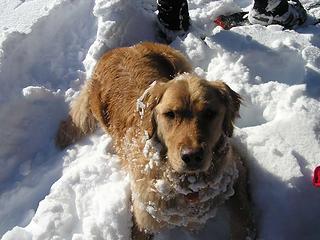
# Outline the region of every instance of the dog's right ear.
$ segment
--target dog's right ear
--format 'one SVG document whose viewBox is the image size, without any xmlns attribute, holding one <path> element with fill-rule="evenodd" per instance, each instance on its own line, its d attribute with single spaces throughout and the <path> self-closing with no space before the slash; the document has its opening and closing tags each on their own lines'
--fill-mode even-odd
<svg viewBox="0 0 320 240">
<path fill-rule="evenodd" d="M 153 136 L 156 131 L 157 126 L 154 109 L 159 103 L 167 87 L 167 83 L 154 81 L 150 86 L 149 88 L 145 90 L 145 91 L 137 101 L 137 111 L 140 116 L 142 124 L 142 128 L 147 132 L 149 140 Z"/>
</svg>

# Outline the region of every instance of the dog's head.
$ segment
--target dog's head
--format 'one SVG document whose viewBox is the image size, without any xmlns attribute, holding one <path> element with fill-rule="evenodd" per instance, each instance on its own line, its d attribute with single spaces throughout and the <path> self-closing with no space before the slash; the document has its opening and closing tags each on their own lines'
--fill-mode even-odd
<svg viewBox="0 0 320 240">
<path fill-rule="evenodd" d="M 149 89 L 146 98 L 147 111 L 149 112 L 145 125 L 150 136 L 156 136 L 165 148 L 168 161 L 174 171 L 178 173 L 200 171 L 206 171 L 210 166 L 213 156 L 213 150 L 221 137 L 225 135 L 231 137 L 233 132 L 233 122 L 238 113 L 241 100 L 240 96 L 225 84 L 221 81 L 210 82 L 199 78 L 198 76 L 190 74 L 183 74 L 166 83 L 161 82 L 157 83 Z"/>
</svg>

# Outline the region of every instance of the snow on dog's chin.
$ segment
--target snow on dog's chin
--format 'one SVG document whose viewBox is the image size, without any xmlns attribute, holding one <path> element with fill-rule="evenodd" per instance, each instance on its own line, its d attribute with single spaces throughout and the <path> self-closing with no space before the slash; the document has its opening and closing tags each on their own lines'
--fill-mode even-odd
<svg viewBox="0 0 320 240">
<path fill-rule="evenodd" d="M 152 217 L 160 221 L 166 222 L 169 226 L 181 226 L 195 228 L 205 223 L 209 219 L 215 217 L 217 208 L 226 200 L 231 197 L 234 193 L 233 185 L 235 180 L 238 176 L 238 171 L 234 162 L 230 162 L 224 169 L 223 171 L 218 174 L 211 173 L 206 177 L 200 174 L 189 175 L 191 174 L 176 175 L 169 170 L 164 173 L 164 177 L 160 179 L 155 179 L 154 184 L 154 190 L 159 194 L 161 199 L 167 202 L 168 206 L 165 208 L 161 208 L 155 203 L 151 201 L 144 203 L 140 202 L 140 206 L 144 208 Z M 177 203 L 171 206 L 169 202 L 174 202 Z"/>
</svg>

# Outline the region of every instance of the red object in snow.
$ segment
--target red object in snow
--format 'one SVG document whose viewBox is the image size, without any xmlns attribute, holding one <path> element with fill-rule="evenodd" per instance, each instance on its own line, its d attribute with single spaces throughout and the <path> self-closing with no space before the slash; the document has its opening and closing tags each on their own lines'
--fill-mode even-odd
<svg viewBox="0 0 320 240">
<path fill-rule="evenodd" d="M 222 19 L 220 15 L 219 17 L 217 17 L 214 21 L 214 23 L 218 24 L 217 25 L 222 27 L 223 29 L 228 30 L 229 28 L 229 26 L 226 26 L 226 25 Z"/>
<path fill-rule="evenodd" d="M 217 17 L 214 21 L 214 23 L 222 27 L 223 29 L 228 30 L 232 28 L 233 27 L 240 26 L 244 25 L 249 24 L 247 16 L 248 12 L 238 12 L 230 15 L 221 15 Z"/>
<path fill-rule="evenodd" d="M 313 178 L 313 185 L 316 187 L 320 187 L 320 166 L 319 166 L 315 168 Z"/>
</svg>

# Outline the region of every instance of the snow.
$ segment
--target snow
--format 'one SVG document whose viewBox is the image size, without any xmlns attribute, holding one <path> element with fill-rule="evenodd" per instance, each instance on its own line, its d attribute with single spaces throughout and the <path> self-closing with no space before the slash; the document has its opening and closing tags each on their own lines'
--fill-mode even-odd
<svg viewBox="0 0 320 240">
<path fill-rule="evenodd" d="M 63 151 L 58 150 L 54 144 L 54 137 L 60 121 L 66 117 L 69 103 L 77 93 L 81 84 L 91 75 L 95 63 L 106 50 L 121 46 L 126 46 L 145 40 L 158 40 L 155 13 L 155 0 L 80 0 L 76 1 L 58 0 L 2 0 L 0 4 L 0 142 L 0 235 L 2 240 L 87 239 L 129 239 L 131 222 L 129 176 L 121 170 L 118 159 L 113 150 L 111 138 L 100 130 Z M 189 0 L 189 8 L 193 26 L 185 37 L 178 38 L 170 44 L 185 53 L 191 60 L 198 74 L 210 80 L 222 79 L 243 97 L 244 101 L 240 111 L 241 118 L 237 121 L 234 141 L 248 161 L 250 174 L 250 185 L 261 237 L 266 240 L 281 239 L 319 239 L 320 191 L 311 184 L 312 171 L 320 162 L 320 26 L 307 26 L 292 30 L 283 30 L 281 26 L 245 26 L 226 31 L 215 25 L 212 20 L 218 15 L 250 8 L 251 0 Z M 157 234 L 156 239 L 204 239 L 228 239 L 228 228 L 225 209 L 220 209 L 215 219 L 210 219 L 202 231 L 191 233 L 179 228 Z M 320 5 L 308 12 L 320 18 Z M 159 181 L 156 186 L 159 191 L 167 192 L 164 186 Z M 313 0 L 303 0 L 306 7 L 314 4 Z"/>
</svg>

